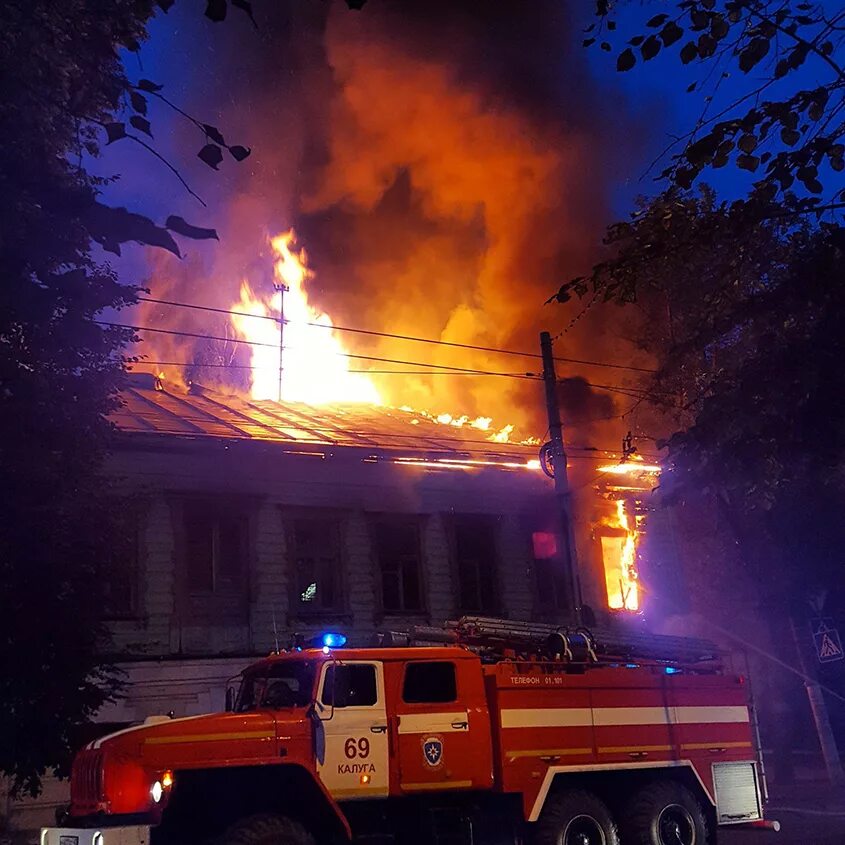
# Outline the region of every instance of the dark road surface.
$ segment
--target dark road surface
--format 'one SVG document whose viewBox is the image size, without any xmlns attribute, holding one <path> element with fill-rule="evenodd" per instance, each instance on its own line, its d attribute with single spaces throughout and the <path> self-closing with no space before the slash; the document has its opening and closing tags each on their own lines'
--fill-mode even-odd
<svg viewBox="0 0 845 845">
<path fill-rule="evenodd" d="M 837 816 L 827 816 L 812 814 L 798 814 L 791 812 L 772 810 L 767 813 L 768 817 L 780 821 L 782 826 L 780 832 L 764 831 L 743 831 L 721 828 L 719 832 L 718 845 L 845 845 L 845 814 Z"/>
</svg>

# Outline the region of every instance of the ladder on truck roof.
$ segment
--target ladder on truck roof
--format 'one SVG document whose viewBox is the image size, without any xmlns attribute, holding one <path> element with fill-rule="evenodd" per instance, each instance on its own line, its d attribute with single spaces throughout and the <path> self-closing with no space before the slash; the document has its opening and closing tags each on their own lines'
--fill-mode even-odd
<svg viewBox="0 0 845 845">
<path fill-rule="evenodd" d="M 389 631 L 377 635 L 377 644 L 384 647 L 397 646 L 431 646 L 447 644 L 462 645 L 476 653 L 486 662 L 499 662 L 503 660 L 535 660 L 563 662 L 577 671 L 591 666 L 623 665 L 627 666 L 658 665 L 670 668 L 713 672 L 721 669 L 723 653 L 714 643 L 703 639 L 652 634 L 647 632 L 615 631 L 604 629 L 570 628 L 535 622 L 525 622 L 480 616 L 464 616 L 457 620 L 447 622 L 444 627 L 415 626 L 406 632 Z"/>
</svg>

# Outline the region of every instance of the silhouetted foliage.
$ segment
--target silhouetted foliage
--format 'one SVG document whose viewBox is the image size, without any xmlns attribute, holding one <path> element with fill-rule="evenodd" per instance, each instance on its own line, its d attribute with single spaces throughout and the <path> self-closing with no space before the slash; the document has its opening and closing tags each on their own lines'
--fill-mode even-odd
<svg viewBox="0 0 845 845">
<path fill-rule="evenodd" d="M 666 148 L 672 158 L 661 174 L 675 185 L 687 189 L 708 169 L 733 165 L 760 176 L 753 188 L 763 199 L 773 199 L 799 182 L 807 192 L 820 196 L 828 185 L 828 204 L 845 200 L 840 174 L 845 168 L 845 10 L 810 2 L 770 2 L 766 0 L 676 0 L 670 3 L 644 4 L 644 18 L 650 9 L 670 9 L 643 20 L 634 33 L 618 28 L 614 8 L 601 0 L 595 8 L 600 21 L 587 27 L 588 32 L 598 32 L 618 46 L 617 71 L 625 72 L 664 53 L 670 53 L 675 61 L 701 69 L 698 80 L 687 87 L 702 99 L 700 119 Z M 811 87 L 805 88 L 807 76 L 799 77 L 796 71 L 812 63 L 815 74 Z M 743 77 L 753 73 L 753 79 L 734 96 L 736 72 Z M 583 44 L 590 47 L 597 39 L 591 36 Z"/>
<path fill-rule="evenodd" d="M 140 155 L 156 154 L 147 109 L 148 97 L 162 97 L 162 87 L 151 80 L 129 81 L 118 51 L 138 49 L 152 15 L 173 5 L 165 0 L 116 0 L 107 4 L 93 0 L 12 0 L 4 5 L 0 42 L 0 268 L 0 465 L 4 482 L 0 524 L 0 771 L 10 776 L 13 791 L 37 792 L 42 774 L 54 766 L 63 774 L 80 739 L 79 730 L 120 687 L 118 675 L 101 661 L 109 643 L 102 623 L 104 574 L 133 540 L 122 516 L 124 510 L 100 471 L 113 431 L 105 416 L 117 407 L 124 371 L 124 350 L 133 332 L 96 324 L 99 314 L 135 302 L 138 288 L 120 283 L 111 269 L 91 256 L 95 245 L 117 254 L 126 242 L 149 244 L 180 255 L 174 236 L 215 239 L 216 233 L 172 215 L 162 226 L 131 210 L 106 206 L 99 197 L 103 182 L 86 171 L 85 162 L 99 153 L 101 144 L 138 142 Z M 185 115 L 200 127 L 204 143 L 213 143 L 219 155 L 223 142 L 220 132 Z M 236 162 L 250 154 L 244 146 L 228 148 Z M 251 16 L 248 2 L 232 3 Z"/>
</svg>

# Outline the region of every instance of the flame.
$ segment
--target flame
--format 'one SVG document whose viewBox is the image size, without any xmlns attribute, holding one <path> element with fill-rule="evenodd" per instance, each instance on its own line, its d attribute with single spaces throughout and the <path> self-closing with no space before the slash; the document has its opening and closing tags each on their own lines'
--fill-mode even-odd
<svg viewBox="0 0 845 845">
<path fill-rule="evenodd" d="M 636 517 L 635 526 L 631 526 L 624 499 L 618 499 L 614 502 L 615 508 L 613 515 L 602 520 L 602 525 L 615 530 L 600 534 L 608 602 L 608 606 L 612 609 L 635 611 L 639 609 L 639 588 L 636 555 L 639 532 Z"/>
<path fill-rule="evenodd" d="M 304 284 L 315 275 L 308 266 L 306 251 L 294 249 L 295 235 L 292 229 L 270 240 L 276 259 L 274 266 L 275 292 L 268 298 L 259 297 L 246 279 L 242 282 L 239 301 L 233 305 L 232 321 L 235 331 L 240 338 L 251 342 L 251 396 L 256 399 L 279 399 L 317 405 L 335 402 L 381 404 L 381 396 L 373 381 L 364 373 L 350 372 L 347 351 L 334 330 L 331 318 L 309 304 Z M 280 324 L 277 318 L 283 305 L 284 317 L 284 343 L 280 362 Z"/>
</svg>

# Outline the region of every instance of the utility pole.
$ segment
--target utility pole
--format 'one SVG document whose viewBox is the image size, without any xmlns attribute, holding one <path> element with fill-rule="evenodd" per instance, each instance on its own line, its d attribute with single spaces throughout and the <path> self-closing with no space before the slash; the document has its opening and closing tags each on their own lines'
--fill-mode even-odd
<svg viewBox="0 0 845 845">
<path fill-rule="evenodd" d="M 808 666 L 805 657 L 806 645 L 799 636 L 792 613 L 790 613 L 790 627 L 808 699 L 828 777 L 831 785 L 842 786 L 845 782 L 845 775 L 830 721 L 828 712 L 822 689 L 816 678 L 816 671 Z"/>
<path fill-rule="evenodd" d="M 284 326 L 285 322 L 284 313 L 284 294 L 289 291 L 289 287 L 282 283 L 274 283 L 274 288 L 279 294 L 279 325 L 280 329 L 279 348 L 279 368 L 278 391 L 278 401 L 282 402 L 283 372 L 283 352 Z"/>
<path fill-rule="evenodd" d="M 568 481 L 563 431 L 558 400 L 557 383 L 551 337 L 548 332 L 540 332 L 540 342 L 543 366 L 543 376 L 551 446 L 551 459 L 556 496 L 561 523 L 561 536 L 567 552 L 564 558 L 570 601 L 576 624 L 582 624 L 582 599 L 578 566 L 571 498 Z"/>
</svg>

